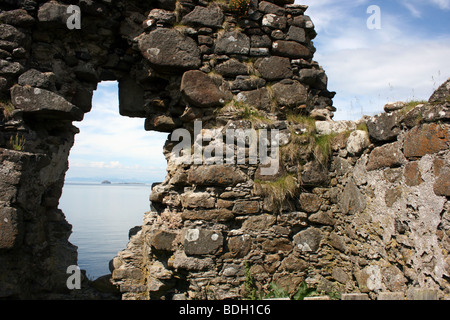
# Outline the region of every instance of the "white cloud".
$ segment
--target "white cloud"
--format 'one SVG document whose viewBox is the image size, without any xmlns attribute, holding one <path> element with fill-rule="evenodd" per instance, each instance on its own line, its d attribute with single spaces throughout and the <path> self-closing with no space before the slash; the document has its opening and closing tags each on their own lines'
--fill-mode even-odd
<svg viewBox="0 0 450 320">
<path fill-rule="evenodd" d="M 410 12 L 412 15 L 413 16 L 417 18 L 421 18 L 422 16 L 421 10 L 420 12 L 411 2 L 407 1 L 402 1 L 402 5 L 406 7 Z"/>
<path fill-rule="evenodd" d="M 167 163 L 163 155 L 163 147 L 168 135 L 156 132 L 148 132 L 144 130 L 144 119 L 120 116 L 118 107 L 117 88 L 117 83 L 113 82 L 101 83 L 94 95 L 92 111 L 86 114 L 84 120 L 74 124 L 80 128 L 80 133 L 75 136 L 75 144 L 70 152 L 68 177 L 80 177 L 101 175 L 114 176 L 123 175 L 124 180 L 128 176 L 137 178 L 151 175 L 155 176 L 155 171 L 163 172 L 163 177 Z"/>
</svg>

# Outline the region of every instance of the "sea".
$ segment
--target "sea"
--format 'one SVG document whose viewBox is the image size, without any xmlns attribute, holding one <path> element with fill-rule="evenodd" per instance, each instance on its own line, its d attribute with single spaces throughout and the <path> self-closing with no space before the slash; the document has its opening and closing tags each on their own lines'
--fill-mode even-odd
<svg viewBox="0 0 450 320">
<path fill-rule="evenodd" d="M 149 196 L 151 191 L 151 184 L 105 183 L 84 183 L 66 182 L 63 188 L 63 192 L 60 201 L 59 208 L 64 212 L 66 219 L 72 226 L 72 232 L 69 241 L 78 247 L 78 265 L 80 269 L 85 270 L 88 278 L 92 280 L 109 273 L 109 262 L 120 251 L 127 247 L 129 230 L 134 227 L 142 225 L 145 212 L 150 210 Z"/>
</svg>

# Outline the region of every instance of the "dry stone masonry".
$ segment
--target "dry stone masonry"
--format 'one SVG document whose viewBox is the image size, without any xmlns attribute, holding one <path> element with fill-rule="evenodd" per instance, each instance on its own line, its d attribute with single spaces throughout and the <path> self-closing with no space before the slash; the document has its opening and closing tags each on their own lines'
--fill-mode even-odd
<svg viewBox="0 0 450 320">
<path fill-rule="evenodd" d="M 385 299 L 448 299 L 450 292 L 450 185 L 450 81 L 442 85 L 425 104 L 416 105 L 400 103 L 386 105 L 386 113 L 356 121 L 333 121 L 333 92 L 328 91 L 325 71 L 313 60 L 315 27 L 305 12 L 308 7 L 281 0 L 267 1 L 251 0 L 246 15 L 229 9 L 228 1 L 182 0 L 134 1 L 105 0 L 54 1 L 5 0 L 0 7 L 0 298 L 36 298 L 67 297 L 76 294 L 66 288 L 67 266 L 77 265 L 77 248 L 68 241 L 72 228 L 58 208 L 70 149 L 79 130 L 72 124 L 91 110 L 92 94 L 101 80 L 118 80 L 120 115 L 145 118 L 145 129 L 169 133 L 164 152 L 168 165 L 165 181 L 153 185 L 150 199 L 153 209 L 145 214 L 142 226 L 131 231 L 128 246 L 111 260 L 111 282 L 119 287 L 122 299 L 240 299 L 256 292 L 263 293 L 275 285 L 294 295 L 303 282 L 329 297 Z M 228 129 L 277 130 L 279 167 L 275 174 L 263 175 L 266 165 L 246 158 L 244 163 L 207 163 L 212 150 L 236 151 L 237 146 L 224 143 Z M 188 129 L 193 153 L 177 153 L 176 129 Z M 81 28 L 68 28 L 69 4 L 80 8 Z M 195 150 L 200 151 L 201 161 L 195 161 Z M 198 133 L 194 124 L 201 122 L 202 130 Z"/>
</svg>

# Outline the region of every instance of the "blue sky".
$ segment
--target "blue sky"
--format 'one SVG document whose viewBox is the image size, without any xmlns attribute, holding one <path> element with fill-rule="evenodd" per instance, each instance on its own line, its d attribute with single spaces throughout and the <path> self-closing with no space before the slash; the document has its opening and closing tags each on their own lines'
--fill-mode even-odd
<svg viewBox="0 0 450 320">
<path fill-rule="evenodd" d="M 68 182 L 77 178 L 86 178 L 92 181 L 100 181 L 108 179 L 114 182 L 144 182 L 149 183 L 163 181 L 166 173 L 166 161 L 163 155 L 163 146 L 167 138 L 167 133 L 149 132 L 144 130 L 144 119 L 119 116 L 118 99 L 118 83 L 109 81 L 100 83 L 94 94 L 92 111 L 86 114 L 82 122 L 73 122 L 80 129 L 80 133 L 75 136 L 75 143 L 70 153 L 69 160 L 69 169 L 66 175 Z"/>
<path fill-rule="evenodd" d="M 450 0 L 400 0 L 380 1 L 358 0 L 296 0 L 296 3 L 310 5 L 306 13 L 311 17 L 318 35 L 313 41 L 317 50 L 314 57 L 325 70 L 329 80 L 328 89 L 338 93 L 334 99 L 334 105 L 338 110 L 335 114 L 334 120 L 348 119 L 353 120 L 360 119 L 364 115 L 372 115 L 382 112 L 384 104 L 390 101 L 426 100 L 438 86 L 450 77 Z M 89 178 L 93 180 L 110 179 L 114 181 L 142 181 L 147 182 L 162 181 L 165 176 L 166 162 L 161 151 L 168 134 L 144 131 L 144 119 L 121 117 L 118 111 L 117 82 L 102 82 L 94 95 L 92 111 L 86 115 L 84 121 L 74 124 L 82 130 L 76 137 L 76 141 L 69 158 L 70 168 L 67 174 L 67 180 L 79 177 Z M 367 29 L 367 9 L 371 4 L 380 7 L 381 28 L 372 30 Z"/>
</svg>

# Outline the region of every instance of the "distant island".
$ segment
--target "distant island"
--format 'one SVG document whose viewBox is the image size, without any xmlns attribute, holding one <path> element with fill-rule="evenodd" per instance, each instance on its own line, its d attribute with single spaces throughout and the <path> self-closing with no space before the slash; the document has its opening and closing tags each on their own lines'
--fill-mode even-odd
<svg viewBox="0 0 450 320">
<path fill-rule="evenodd" d="M 145 183 L 139 182 L 115 182 L 114 184 L 122 185 L 146 185 Z M 103 184 L 113 184 L 111 181 L 107 180 L 104 180 L 100 183 Z"/>
</svg>

